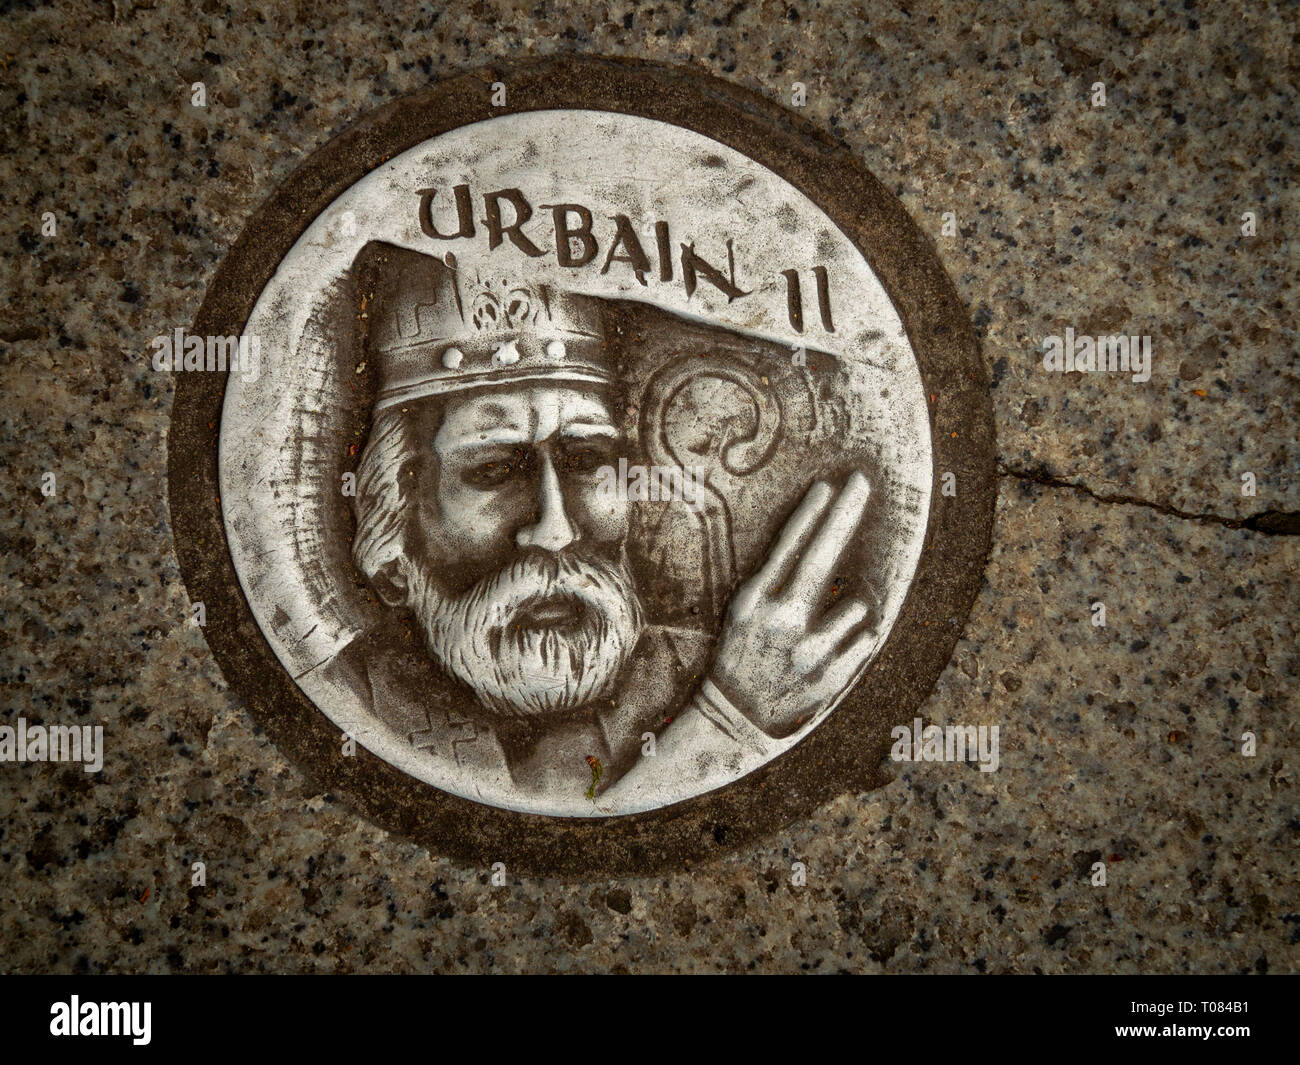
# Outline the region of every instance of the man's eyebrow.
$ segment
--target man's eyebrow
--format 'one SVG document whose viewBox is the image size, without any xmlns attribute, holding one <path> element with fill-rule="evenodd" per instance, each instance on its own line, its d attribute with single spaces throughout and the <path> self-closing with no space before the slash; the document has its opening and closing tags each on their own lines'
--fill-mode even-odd
<svg viewBox="0 0 1300 1065">
<path fill-rule="evenodd" d="M 562 427 L 560 434 L 563 438 L 582 439 L 593 437 L 614 437 L 618 435 L 617 430 L 611 425 L 605 422 L 571 422 Z"/>
<path fill-rule="evenodd" d="M 452 444 L 448 450 L 453 452 L 463 450 L 485 448 L 496 446 L 513 446 L 531 442 L 531 435 L 521 430 L 500 429 L 493 432 L 485 432 L 461 439 Z"/>
<path fill-rule="evenodd" d="M 508 419 L 510 414 L 506 407 L 498 402 L 489 401 L 479 404 L 477 414 L 477 419 L 480 424 L 494 422 Z"/>
<path fill-rule="evenodd" d="M 518 424 L 514 413 L 498 402 L 488 402 L 480 405 L 474 410 L 466 432 L 479 433 L 510 432 L 515 430 Z"/>
<path fill-rule="evenodd" d="M 450 444 L 447 450 L 451 452 L 500 446 L 514 446 L 534 443 L 532 434 L 525 430 L 506 427 L 500 427 L 492 430 L 469 434 Z M 616 438 L 619 432 L 607 422 L 570 422 L 561 428 L 559 434 L 560 438 L 581 440 L 599 437 Z"/>
</svg>

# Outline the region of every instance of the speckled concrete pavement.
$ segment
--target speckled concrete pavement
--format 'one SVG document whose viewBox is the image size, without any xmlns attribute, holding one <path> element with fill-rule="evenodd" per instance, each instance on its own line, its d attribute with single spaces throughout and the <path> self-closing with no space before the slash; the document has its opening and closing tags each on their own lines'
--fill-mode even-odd
<svg viewBox="0 0 1300 1065">
<path fill-rule="evenodd" d="M 109 756 L 101 774 L 53 764 L 0 764 L 0 965 L 2 971 L 699 971 L 1262 972 L 1300 969 L 1296 783 L 1297 619 L 1300 490 L 1296 368 L 1294 12 L 1276 4 L 697 4 L 431 5 L 156 3 L 8 4 L 0 18 L 0 160 L 6 305 L 0 312 L 0 436 L 4 443 L 0 652 L 3 719 L 104 725 Z M 374 828 L 331 797 L 310 791 L 228 690 L 190 616 L 172 545 L 164 480 L 172 382 L 148 366 L 148 338 L 191 321 L 218 262 L 260 203 L 309 152 L 381 102 L 490 60 L 575 51 L 693 65 L 788 103 L 793 81 L 807 84 L 806 118 L 839 136 L 930 234 L 975 323 L 992 378 L 1003 482 L 986 581 L 958 650 L 923 712 L 936 723 L 1001 724 L 1002 766 L 996 774 L 942 764 L 903 765 L 883 790 L 843 797 L 763 845 L 669 877 L 583 883 L 510 877 L 506 887 Z M 1151 336 L 1152 379 L 1044 372 L 1041 340 L 1066 330 Z M 194 81 L 207 84 L 208 107 L 190 106 Z M 206 862 L 207 885 L 191 887 L 193 861 Z M 807 886 L 791 885 L 793 861 L 807 865 Z M 1090 624 L 1096 601 L 1107 604 L 1107 626 Z M 1254 757 L 1240 754 L 1245 731 L 1258 737 Z"/>
</svg>

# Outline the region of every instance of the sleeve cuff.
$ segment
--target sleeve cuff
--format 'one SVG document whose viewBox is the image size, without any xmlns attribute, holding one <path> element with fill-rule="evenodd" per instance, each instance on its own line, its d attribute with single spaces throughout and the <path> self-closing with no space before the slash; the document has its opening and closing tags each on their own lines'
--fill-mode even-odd
<svg viewBox="0 0 1300 1065">
<path fill-rule="evenodd" d="M 774 740 L 752 723 L 717 687 L 711 680 L 706 678 L 697 693 L 696 704 L 703 716 L 716 728 L 738 744 L 767 758 L 774 752 L 777 745 Z"/>
</svg>

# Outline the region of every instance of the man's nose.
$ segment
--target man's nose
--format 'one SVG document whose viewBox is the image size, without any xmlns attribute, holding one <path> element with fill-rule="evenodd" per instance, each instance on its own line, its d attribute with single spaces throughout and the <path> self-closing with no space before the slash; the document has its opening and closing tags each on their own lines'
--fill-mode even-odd
<svg viewBox="0 0 1300 1065">
<path fill-rule="evenodd" d="M 541 457 L 538 484 L 540 515 L 536 523 L 519 530 L 516 535 L 516 544 L 522 548 L 530 547 L 557 552 L 563 549 L 578 539 L 578 532 L 566 512 L 558 478 L 550 456 L 543 453 Z"/>
</svg>

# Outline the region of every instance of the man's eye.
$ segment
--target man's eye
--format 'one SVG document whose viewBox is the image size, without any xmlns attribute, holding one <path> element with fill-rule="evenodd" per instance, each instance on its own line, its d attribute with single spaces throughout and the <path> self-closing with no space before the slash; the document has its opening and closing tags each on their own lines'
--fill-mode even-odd
<svg viewBox="0 0 1300 1065">
<path fill-rule="evenodd" d="M 612 459 L 608 451 L 600 448 L 588 447 L 566 449 L 563 458 L 564 469 L 572 473 L 589 473 L 594 472 L 602 466 L 612 464 Z"/>
<path fill-rule="evenodd" d="M 482 463 L 469 469 L 465 475 L 465 480 L 473 486 L 482 487 L 490 487 L 502 484 L 510 478 L 514 472 L 516 466 L 508 460 Z"/>
</svg>

